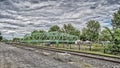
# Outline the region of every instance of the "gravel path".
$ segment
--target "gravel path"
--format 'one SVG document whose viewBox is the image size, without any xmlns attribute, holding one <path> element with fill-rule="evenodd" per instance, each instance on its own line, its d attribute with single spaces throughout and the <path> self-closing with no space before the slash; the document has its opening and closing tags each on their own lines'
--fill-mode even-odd
<svg viewBox="0 0 120 68">
<path fill-rule="evenodd" d="M 34 52 L 36 51 L 31 51 L 18 48 L 11 45 L 3 44 L 5 43 L 0 43 L 0 68 L 81 68 L 77 66 L 75 66 L 75 65 L 64 62 L 61 62 L 54 59 L 50 57 L 50 58 L 43 55 L 39 53 Z"/>
<path fill-rule="evenodd" d="M 120 68 L 120 64 L 110 62 L 101 60 L 95 59 L 79 56 L 70 55 L 70 54 L 61 53 L 50 51 L 43 50 L 34 48 L 26 47 L 16 47 L 12 45 L 8 45 L 3 43 L 0 43 L 0 68 Z"/>
<path fill-rule="evenodd" d="M 63 55 L 57 52 L 51 51 L 41 49 L 37 48 L 39 49 L 35 48 L 27 47 L 18 45 L 17 47 L 19 47 L 23 49 L 31 50 L 36 52 L 39 53 L 46 55 L 49 55 L 47 57 L 58 60 L 62 62 L 66 62 L 74 65 L 79 67 L 80 68 L 120 68 L 120 64 L 118 63 L 111 62 L 103 60 L 95 59 L 81 56 L 77 56 L 73 55 L 69 56 L 69 53 L 67 56 L 67 54 L 63 56 Z"/>
</svg>

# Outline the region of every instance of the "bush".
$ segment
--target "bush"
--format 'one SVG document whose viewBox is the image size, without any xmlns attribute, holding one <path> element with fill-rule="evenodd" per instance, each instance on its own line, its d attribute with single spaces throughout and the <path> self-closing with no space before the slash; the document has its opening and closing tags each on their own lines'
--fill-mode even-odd
<svg viewBox="0 0 120 68">
<path fill-rule="evenodd" d="M 117 44 L 110 44 L 105 48 L 106 52 L 107 53 L 114 54 L 115 55 L 120 54 L 120 44 L 116 45 Z"/>
</svg>

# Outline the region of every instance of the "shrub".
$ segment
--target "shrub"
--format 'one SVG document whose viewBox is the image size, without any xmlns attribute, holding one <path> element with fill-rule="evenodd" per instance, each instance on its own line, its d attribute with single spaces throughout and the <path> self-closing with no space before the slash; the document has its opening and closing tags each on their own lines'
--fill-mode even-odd
<svg viewBox="0 0 120 68">
<path fill-rule="evenodd" d="M 120 44 L 116 45 L 117 44 L 108 44 L 110 45 L 106 46 L 105 51 L 106 49 L 106 53 L 114 54 L 115 55 L 120 54 Z"/>
</svg>

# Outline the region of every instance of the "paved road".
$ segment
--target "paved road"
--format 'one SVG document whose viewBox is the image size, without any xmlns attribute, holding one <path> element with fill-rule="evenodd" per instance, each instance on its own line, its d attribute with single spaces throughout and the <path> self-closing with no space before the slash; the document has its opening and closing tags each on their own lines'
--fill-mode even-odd
<svg viewBox="0 0 120 68">
<path fill-rule="evenodd" d="M 15 47 L 11 45 L 3 44 L 5 43 L 0 43 L 0 68 L 77 68 L 76 66 L 66 63 L 58 61 L 55 60 L 44 56 L 40 54 L 36 53 L 33 51 L 26 50 Z"/>
</svg>

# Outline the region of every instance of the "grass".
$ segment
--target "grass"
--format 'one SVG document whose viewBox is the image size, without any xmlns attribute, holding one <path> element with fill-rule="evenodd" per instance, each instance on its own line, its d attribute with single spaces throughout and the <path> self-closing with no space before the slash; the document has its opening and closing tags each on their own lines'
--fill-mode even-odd
<svg viewBox="0 0 120 68">
<path fill-rule="evenodd" d="M 106 54 L 101 52 L 98 52 L 88 51 L 76 50 L 69 49 L 57 48 L 58 49 L 67 50 L 77 52 L 81 52 L 85 53 L 98 55 L 111 57 L 119 58 L 120 60 L 120 56 L 110 54 Z"/>
<path fill-rule="evenodd" d="M 92 51 L 87 50 L 83 50 L 73 49 L 65 48 L 61 48 L 63 47 L 59 45 L 59 47 L 54 47 L 55 49 L 66 50 L 68 51 L 79 52 L 91 54 L 99 55 L 103 56 L 112 57 L 119 58 L 120 60 L 120 56 L 116 55 L 108 54 L 106 54 L 101 51 L 94 51 L 92 47 Z M 53 47 L 49 46 L 43 46 L 41 47 L 53 48 Z M 98 49 L 101 48 L 100 50 L 104 50 L 100 47 L 98 47 L 96 46 Z M 33 44 L 29 44 L 29 46 L 33 46 Z M 41 45 L 36 45 L 39 46 Z M 36 46 L 35 44 L 34 46 Z M 96 49 L 95 47 L 94 49 Z"/>
</svg>

